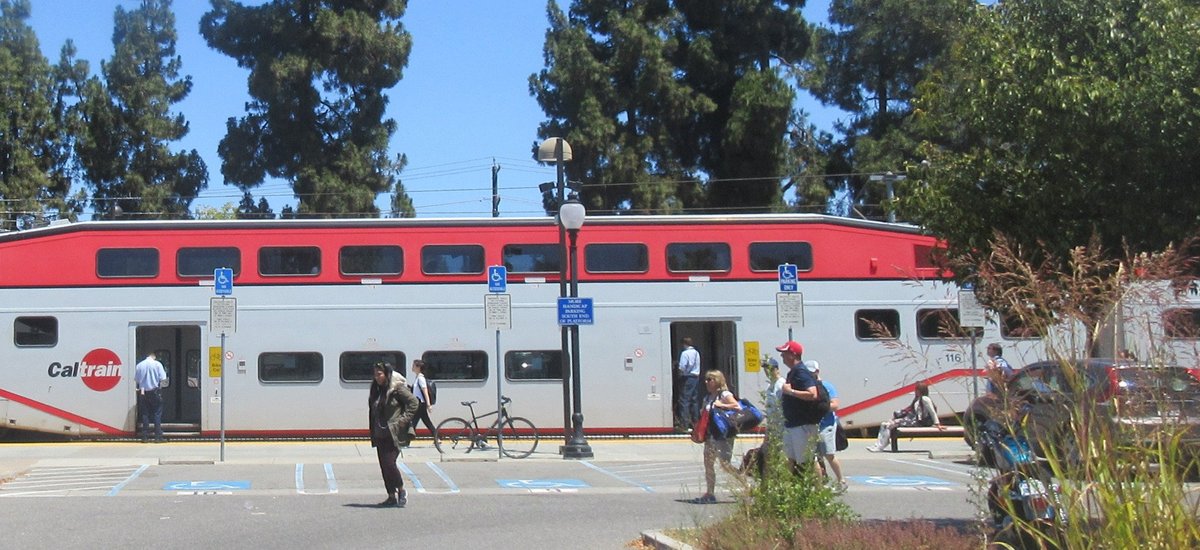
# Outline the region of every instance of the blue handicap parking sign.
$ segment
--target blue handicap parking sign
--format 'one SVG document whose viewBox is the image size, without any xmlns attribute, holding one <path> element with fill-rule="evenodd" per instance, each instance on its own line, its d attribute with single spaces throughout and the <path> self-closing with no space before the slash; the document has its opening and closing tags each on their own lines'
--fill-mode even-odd
<svg viewBox="0 0 1200 550">
<path fill-rule="evenodd" d="M 506 292 L 507 271 L 505 266 L 488 266 L 488 291 L 494 293 L 502 293 Z"/>
<path fill-rule="evenodd" d="M 592 298 L 566 297 L 560 297 L 557 302 L 558 308 L 558 323 L 561 326 L 578 325 L 590 325 L 594 324 L 594 311 Z"/>
<path fill-rule="evenodd" d="M 798 289 L 798 270 L 796 265 L 790 264 L 782 264 L 778 266 L 778 278 L 781 292 L 796 292 Z"/>
<path fill-rule="evenodd" d="M 215 294 L 219 296 L 231 295 L 233 290 L 233 283 L 234 273 L 232 268 L 216 268 L 214 271 L 214 286 Z"/>
</svg>

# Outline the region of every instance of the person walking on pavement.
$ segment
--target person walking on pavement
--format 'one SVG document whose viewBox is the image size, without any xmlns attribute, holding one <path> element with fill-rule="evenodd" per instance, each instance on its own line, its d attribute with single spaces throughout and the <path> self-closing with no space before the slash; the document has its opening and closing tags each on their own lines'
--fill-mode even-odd
<svg viewBox="0 0 1200 550">
<path fill-rule="evenodd" d="M 781 403 L 784 415 L 783 447 L 786 455 L 791 463 L 793 470 L 811 463 L 813 449 L 819 432 L 818 425 L 823 415 L 814 413 L 814 405 L 821 397 L 816 385 L 816 381 L 808 370 L 802 364 L 803 345 L 794 341 L 789 341 L 776 348 L 781 354 L 784 364 L 789 368 L 783 388 Z"/>
<path fill-rule="evenodd" d="M 992 343 L 988 345 L 986 353 L 988 357 L 986 364 L 986 369 L 988 381 L 988 391 L 994 394 L 998 394 L 1001 390 L 1013 376 L 1014 370 L 1002 355 L 1003 351 L 1000 343 Z"/>
<path fill-rule="evenodd" d="M 714 491 L 716 480 L 715 463 L 719 459 L 723 469 L 732 474 L 736 473 L 730 464 L 736 434 L 721 435 L 714 422 L 710 421 L 708 425 L 708 431 L 704 444 L 704 463 L 706 492 L 693 501 L 699 504 L 711 504 L 717 502 Z M 729 410 L 737 410 L 742 407 L 729 389 L 723 373 L 714 369 L 705 373 L 705 385 L 707 394 L 703 401 L 702 414 L 712 414 L 716 409 Z"/>
<path fill-rule="evenodd" d="M 409 427 L 419 407 L 419 401 L 408 388 L 404 377 L 393 369 L 392 365 L 380 361 L 373 366 L 373 382 L 370 387 L 369 400 L 369 422 L 372 446 L 376 448 L 379 465 L 388 497 L 379 505 L 404 507 L 407 502 L 407 495 L 404 489 L 403 478 L 396 463 L 402 444 L 407 441 Z"/>
<path fill-rule="evenodd" d="M 161 389 L 168 381 L 166 372 L 162 363 L 157 360 L 155 353 L 149 353 L 143 360 L 136 365 L 134 377 L 138 395 L 138 401 L 141 405 L 140 411 L 141 431 L 141 439 L 142 443 L 149 441 L 152 422 L 154 440 L 157 444 L 163 442 L 163 434 L 161 422 L 163 407 Z"/>
<path fill-rule="evenodd" d="M 684 429 L 690 431 L 698 417 L 700 405 L 700 389 L 699 378 L 701 371 L 700 353 L 693 346 L 691 337 L 684 337 L 681 341 L 684 348 L 679 357 L 678 367 L 684 380 L 678 416 Z"/>
<path fill-rule="evenodd" d="M 821 470 L 825 475 L 826 479 L 831 479 L 835 491 L 839 493 L 844 492 L 847 488 L 847 484 L 843 476 L 841 466 L 836 454 L 836 434 L 838 423 L 838 418 L 836 412 L 839 406 L 836 388 L 820 376 L 820 363 L 815 360 L 806 360 L 803 364 L 816 380 L 825 387 L 830 399 L 830 410 L 821 420 L 818 425 L 819 433 L 817 444 L 816 459 Z M 834 477 L 830 478 L 826 469 L 826 462 Z"/>
<path fill-rule="evenodd" d="M 432 438 L 434 434 L 435 429 L 429 415 L 430 410 L 432 409 L 431 398 L 428 387 L 428 383 L 424 374 L 425 368 L 424 360 L 417 359 L 412 362 L 412 372 L 415 379 L 412 387 L 412 391 L 419 402 L 419 406 L 415 416 L 415 420 L 420 420 L 429 431 Z"/>
</svg>

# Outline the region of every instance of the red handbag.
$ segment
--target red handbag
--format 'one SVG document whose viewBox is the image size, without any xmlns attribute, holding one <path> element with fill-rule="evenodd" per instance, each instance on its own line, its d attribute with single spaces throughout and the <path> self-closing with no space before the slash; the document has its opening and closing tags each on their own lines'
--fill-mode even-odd
<svg viewBox="0 0 1200 550">
<path fill-rule="evenodd" d="M 691 435 L 692 441 L 696 443 L 704 443 L 706 439 L 711 415 L 707 409 L 704 409 L 694 425 Z"/>
</svg>

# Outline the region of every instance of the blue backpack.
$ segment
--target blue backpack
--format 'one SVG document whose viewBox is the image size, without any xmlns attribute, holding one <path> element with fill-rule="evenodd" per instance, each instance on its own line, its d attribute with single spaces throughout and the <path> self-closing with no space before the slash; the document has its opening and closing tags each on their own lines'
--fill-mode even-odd
<svg viewBox="0 0 1200 550">
<path fill-rule="evenodd" d="M 733 422 L 739 432 L 745 432 L 753 429 L 760 425 L 764 418 L 763 412 L 748 400 L 742 397 L 739 401 L 742 408 L 733 414 Z"/>
</svg>

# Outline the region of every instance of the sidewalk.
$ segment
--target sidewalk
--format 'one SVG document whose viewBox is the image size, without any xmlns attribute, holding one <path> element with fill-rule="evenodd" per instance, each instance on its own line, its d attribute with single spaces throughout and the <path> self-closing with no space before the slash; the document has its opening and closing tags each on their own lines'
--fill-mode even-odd
<svg viewBox="0 0 1200 550">
<path fill-rule="evenodd" d="M 183 441 L 154 444 L 120 441 L 90 441 L 43 443 L 0 443 L 0 481 L 19 475 L 38 465 L 143 464 L 242 464 L 355 463 L 374 464 L 377 456 L 368 439 L 319 441 L 226 441 L 222 460 L 220 441 Z M 635 461 L 701 461 L 703 447 L 682 436 L 655 438 L 595 438 L 588 440 L 594 455 L 592 462 Z M 879 459 L 901 456 L 918 456 L 950 460 L 969 457 L 971 452 L 961 438 L 946 437 L 902 440 L 899 453 L 870 453 L 865 449 L 873 440 L 852 439 L 848 449 L 837 454 L 842 460 Z M 441 456 L 428 439 L 416 439 L 410 447 L 403 449 L 402 462 L 437 462 L 458 460 L 512 462 L 517 459 L 499 458 L 496 450 L 475 451 L 466 455 Z M 534 454 L 520 461 L 564 461 L 557 449 L 564 442 L 557 438 L 543 438 Z M 738 437 L 734 450 L 734 464 L 739 463 L 742 453 L 762 442 L 759 436 Z"/>
</svg>

